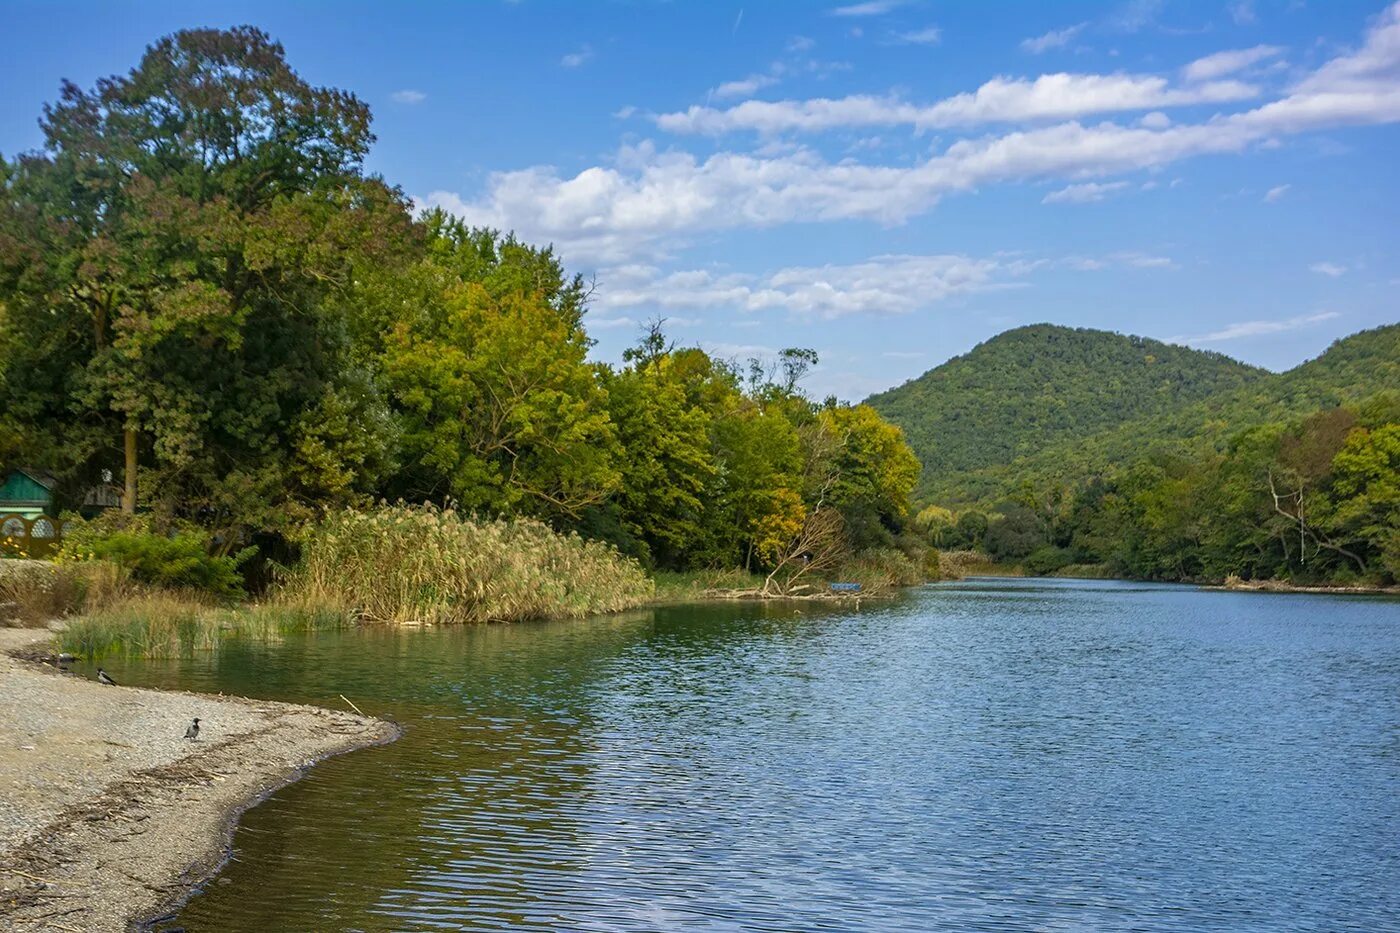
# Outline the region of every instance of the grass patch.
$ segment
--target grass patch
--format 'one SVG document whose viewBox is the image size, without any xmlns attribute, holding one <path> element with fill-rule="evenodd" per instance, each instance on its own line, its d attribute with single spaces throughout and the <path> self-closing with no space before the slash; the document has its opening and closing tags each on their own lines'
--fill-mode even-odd
<svg viewBox="0 0 1400 933">
<path fill-rule="evenodd" d="M 85 657 L 100 657 L 111 653 L 153 658 L 185 657 L 198 652 L 216 652 L 231 638 L 273 643 L 290 634 L 343 627 L 351 621 L 343 614 L 275 604 L 258 604 L 234 608 L 214 604 L 188 594 L 154 591 L 127 596 L 70 621 L 59 634 L 61 649 Z"/>
<path fill-rule="evenodd" d="M 655 596 L 653 601 L 657 604 L 673 604 L 702 601 L 721 591 L 750 591 L 762 588 L 764 576 L 736 568 L 723 570 L 673 571 L 659 571 L 654 574 Z"/>
</svg>

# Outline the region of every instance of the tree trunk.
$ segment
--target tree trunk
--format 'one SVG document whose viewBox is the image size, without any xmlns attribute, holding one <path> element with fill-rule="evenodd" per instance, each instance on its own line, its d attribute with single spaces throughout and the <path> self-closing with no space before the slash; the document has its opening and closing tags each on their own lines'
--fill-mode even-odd
<svg viewBox="0 0 1400 933">
<path fill-rule="evenodd" d="M 135 514 L 137 491 L 137 435 L 135 429 L 129 427 L 124 430 L 125 461 L 124 484 L 124 493 L 122 499 L 122 511 L 128 514 Z"/>
</svg>

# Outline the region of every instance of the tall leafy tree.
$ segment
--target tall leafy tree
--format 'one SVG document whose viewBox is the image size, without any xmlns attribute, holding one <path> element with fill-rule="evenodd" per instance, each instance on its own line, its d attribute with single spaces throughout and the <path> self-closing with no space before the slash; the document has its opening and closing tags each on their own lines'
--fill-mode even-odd
<svg viewBox="0 0 1400 933">
<path fill-rule="evenodd" d="M 0 221 L 0 298 L 6 306 L 6 392 L 37 439 L 46 424 L 80 422 L 86 429 L 63 450 L 75 475 L 110 461 L 111 438 L 120 438 L 128 510 L 136 505 L 138 462 L 147 484 L 142 501 L 225 525 L 268 526 L 285 510 L 332 495 L 366 491 L 388 462 L 391 439 L 374 385 L 348 366 L 348 337 L 340 310 L 360 264 L 394 262 L 414 241 L 402 196 L 362 170 L 371 141 L 369 109 L 349 93 L 307 84 L 286 64 L 283 47 L 255 28 L 182 31 L 153 44 L 130 74 L 101 80 L 91 92 L 65 83 L 59 102 L 45 110 L 43 151 L 23 156 L 5 172 Z"/>
<path fill-rule="evenodd" d="M 619 486 L 617 438 L 609 417 L 606 393 L 586 357 L 590 344 L 581 322 L 584 294 L 582 282 L 565 278 L 551 253 L 531 249 L 487 231 L 472 231 L 440 214 L 430 220 L 426 258 L 403 279 L 400 298 L 382 303 L 389 311 L 376 364 L 392 399 L 402 429 L 402 468 L 392 484 L 397 493 L 413 498 L 453 499 L 466 508 L 493 513 L 520 512 L 539 516 L 561 526 L 573 526 Z"/>
</svg>

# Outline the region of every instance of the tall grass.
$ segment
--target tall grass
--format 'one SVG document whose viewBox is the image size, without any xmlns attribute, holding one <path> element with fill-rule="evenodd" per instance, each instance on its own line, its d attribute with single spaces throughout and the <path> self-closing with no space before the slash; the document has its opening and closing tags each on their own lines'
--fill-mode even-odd
<svg viewBox="0 0 1400 933">
<path fill-rule="evenodd" d="M 84 586 L 73 574 L 46 561 L 19 559 L 2 559 L 0 563 L 0 625 L 15 625 L 23 627 L 41 627 L 50 620 L 69 614 L 81 604 Z"/>
<path fill-rule="evenodd" d="M 653 585 L 636 562 L 622 557 L 609 545 L 559 533 L 532 519 L 482 520 L 432 506 L 391 505 L 368 511 L 345 510 L 332 513 L 308 529 L 303 541 L 301 561 L 287 574 L 280 598 L 291 604 L 336 610 L 372 622 L 413 623 L 458 623 L 507 622 L 546 618 L 573 618 L 636 607 L 653 596 Z"/>
<path fill-rule="evenodd" d="M 126 595 L 69 621 L 58 636 L 62 649 L 87 658 L 119 653 L 151 658 L 185 657 L 196 652 L 217 652 L 229 639 L 244 639 L 272 644 L 288 634 L 347 625 L 345 616 L 330 612 L 314 612 L 276 604 L 259 604 L 234 608 L 214 604 L 191 594 L 150 590 Z"/>
</svg>

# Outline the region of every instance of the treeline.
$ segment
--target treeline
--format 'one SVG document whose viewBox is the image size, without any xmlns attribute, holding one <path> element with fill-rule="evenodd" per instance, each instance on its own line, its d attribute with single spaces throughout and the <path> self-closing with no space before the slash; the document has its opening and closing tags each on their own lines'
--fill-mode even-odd
<svg viewBox="0 0 1400 933">
<path fill-rule="evenodd" d="M 439 211 L 416 217 L 404 193 L 364 169 L 372 137 L 369 108 L 351 93 L 309 85 L 287 65 L 282 47 L 257 29 L 183 31 L 151 46 L 135 70 L 83 90 L 69 83 L 43 114 L 44 149 L 0 162 L 0 463 L 41 466 L 61 479 L 60 495 L 72 507 L 91 486 L 110 478 L 155 521 L 198 525 L 225 552 L 283 536 L 328 510 L 390 499 L 445 504 L 486 517 L 523 517 L 608 542 L 652 568 L 744 567 L 772 575 L 773 586 L 866 554 L 911 562 L 924 546 L 903 528 L 918 465 L 900 433 L 867 406 L 813 401 L 799 385 L 816 355 L 794 348 L 775 361 L 735 364 L 672 345 L 655 325 L 617 367 L 591 362 L 585 318 L 591 285 L 567 273 L 554 251 L 466 225 Z"/>
<path fill-rule="evenodd" d="M 1075 565 L 1091 565 L 1117 576 L 1176 581 L 1285 580 L 1296 583 L 1393 584 L 1400 579 L 1400 394 L 1381 393 L 1358 405 L 1321 410 L 1305 418 L 1259 425 L 1236 434 L 1222 453 L 1194 450 L 1157 453 L 1073 487 L 1027 483 L 1020 492 L 987 511 L 926 508 L 914 524 L 935 543 L 944 548 L 981 547 L 997 560 L 1021 563 L 1031 573 L 1051 573 Z"/>
</svg>

